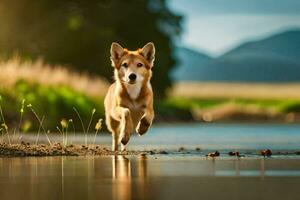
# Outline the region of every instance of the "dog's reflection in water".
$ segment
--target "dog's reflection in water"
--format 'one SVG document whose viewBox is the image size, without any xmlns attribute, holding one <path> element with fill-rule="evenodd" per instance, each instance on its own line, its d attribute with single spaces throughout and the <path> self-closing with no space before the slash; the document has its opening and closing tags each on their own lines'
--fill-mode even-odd
<svg viewBox="0 0 300 200">
<path fill-rule="evenodd" d="M 147 188 L 146 184 L 147 172 L 147 166 L 146 168 L 147 161 L 145 156 L 139 157 L 136 163 L 138 165 L 132 167 L 130 160 L 123 155 L 117 155 L 112 158 L 112 176 L 113 182 L 112 195 L 113 199 L 118 199 L 125 200 L 138 198 L 138 199 L 146 197 L 146 192 Z M 133 188 L 133 179 L 137 182 L 134 184 L 135 188 Z"/>
</svg>

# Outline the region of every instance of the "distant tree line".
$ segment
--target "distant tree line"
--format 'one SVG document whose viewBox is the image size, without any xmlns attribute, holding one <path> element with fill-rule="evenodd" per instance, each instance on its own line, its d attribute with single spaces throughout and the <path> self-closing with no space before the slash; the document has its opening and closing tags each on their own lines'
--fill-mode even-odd
<svg viewBox="0 0 300 200">
<path fill-rule="evenodd" d="M 172 54 L 173 42 L 174 36 L 178 36 L 181 32 L 181 28 L 180 24 L 182 17 L 171 12 L 167 6 L 166 0 L 55 0 L 2 0 L 0 3 L 0 55 L 2 59 L 10 57 L 16 53 L 25 59 L 31 59 L 42 58 L 47 62 L 53 64 L 65 64 L 79 71 L 85 71 L 95 75 L 100 75 L 105 77 L 110 81 L 112 76 L 112 70 L 110 67 L 109 50 L 111 42 L 116 41 L 130 49 L 135 49 L 150 41 L 154 42 L 157 50 L 153 81 L 152 82 L 157 96 L 163 96 L 165 90 L 171 83 L 168 73 L 175 64 L 175 60 Z"/>
</svg>

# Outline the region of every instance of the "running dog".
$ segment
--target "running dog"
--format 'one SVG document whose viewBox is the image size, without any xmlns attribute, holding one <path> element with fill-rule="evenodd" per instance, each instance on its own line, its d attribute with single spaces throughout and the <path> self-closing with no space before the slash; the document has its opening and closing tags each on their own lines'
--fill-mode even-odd
<svg viewBox="0 0 300 200">
<path fill-rule="evenodd" d="M 131 51 L 114 42 L 111 46 L 111 62 L 114 69 L 114 83 L 109 88 L 104 101 L 106 120 L 106 122 L 108 129 L 112 134 L 112 151 L 118 151 L 119 144 L 121 144 L 121 151 L 126 151 L 126 146 L 134 130 L 140 135 L 145 134 L 150 127 L 154 118 L 153 101 L 153 94 L 150 82 L 155 56 L 155 47 L 152 42 L 148 43 L 142 48 L 135 51 Z"/>
</svg>

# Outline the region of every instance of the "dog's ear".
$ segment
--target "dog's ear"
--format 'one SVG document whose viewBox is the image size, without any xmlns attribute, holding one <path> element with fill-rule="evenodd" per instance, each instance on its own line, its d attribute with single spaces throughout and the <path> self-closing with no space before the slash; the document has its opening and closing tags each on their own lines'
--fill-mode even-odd
<svg viewBox="0 0 300 200">
<path fill-rule="evenodd" d="M 121 58 L 124 53 L 124 48 L 119 44 L 115 42 L 113 42 L 111 46 L 111 51 L 110 49 L 111 57 L 112 65 L 114 68 L 117 62 L 118 64 L 119 59 Z"/>
<path fill-rule="evenodd" d="M 150 63 L 151 67 L 153 66 L 155 58 L 155 48 L 154 43 L 150 42 L 148 43 L 142 48 L 141 53 L 148 62 Z"/>
</svg>

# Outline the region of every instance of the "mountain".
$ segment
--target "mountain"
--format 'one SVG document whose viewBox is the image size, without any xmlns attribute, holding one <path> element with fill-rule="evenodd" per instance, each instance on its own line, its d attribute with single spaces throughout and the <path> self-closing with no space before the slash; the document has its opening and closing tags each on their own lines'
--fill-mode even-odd
<svg viewBox="0 0 300 200">
<path fill-rule="evenodd" d="M 246 53 L 246 54 L 250 52 L 258 54 L 266 54 L 264 53 L 270 54 L 274 56 L 277 55 L 288 58 L 293 59 L 299 59 L 300 53 L 300 30 L 291 30 L 281 33 L 277 34 L 262 40 L 250 42 L 245 43 L 230 51 L 223 55 L 223 57 L 233 56 L 237 56 L 237 55 Z"/>
<path fill-rule="evenodd" d="M 199 71 L 199 68 L 208 64 L 213 59 L 208 56 L 204 54 L 187 48 L 181 47 L 177 47 L 174 53 L 174 57 L 175 56 L 177 60 L 177 64 L 175 68 L 176 69 L 172 71 L 171 76 L 173 79 L 178 80 L 191 80 L 195 78 L 192 72 L 195 71 Z"/>
<path fill-rule="evenodd" d="M 219 57 L 214 59 L 211 58 L 206 60 L 206 62 L 193 62 L 191 66 L 186 60 L 192 59 L 186 56 L 172 74 L 178 75 L 172 77 L 177 81 L 184 80 L 207 81 L 223 81 L 256 82 L 289 82 L 300 81 L 300 30 L 290 30 L 292 31 L 283 32 L 261 40 L 248 42 L 241 45 Z M 199 53 L 199 56 L 203 57 L 203 54 Z"/>
</svg>

